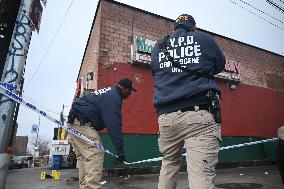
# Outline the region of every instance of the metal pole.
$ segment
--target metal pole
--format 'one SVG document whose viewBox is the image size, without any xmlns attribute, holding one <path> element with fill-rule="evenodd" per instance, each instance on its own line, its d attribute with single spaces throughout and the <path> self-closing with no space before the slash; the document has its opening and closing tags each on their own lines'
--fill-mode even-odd
<svg viewBox="0 0 284 189">
<path fill-rule="evenodd" d="M 34 148 L 33 161 L 33 167 L 35 167 L 34 162 L 35 162 L 36 152 L 38 150 L 37 146 L 38 140 L 39 131 L 40 123 L 40 115 L 39 117 L 39 124 L 37 128 L 38 128 L 37 131 L 36 135 L 36 139 Z"/>
<path fill-rule="evenodd" d="M 19 86 L 25 64 L 30 42 L 31 37 L 32 33 L 32 28 L 28 19 L 28 14 L 31 9 L 32 0 L 22 0 L 21 3 L 18 14 L 10 45 L 5 64 L 1 80 L 2 82 L 11 83 L 15 84 Z M 6 97 L 0 94 L 0 188 L 5 188 L 6 181 L 8 168 L 9 158 L 8 154 L 6 153 L 6 149 L 9 141 L 9 137 L 11 130 L 15 108 L 16 103 L 10 100 Z"/>
<path fill-rule="evenodd" d="M 58 140 L 63 140 L 66 138 L 62 137 L 61 137 L 63 130 L 63 128 L 59 127 L 58 128 Z M 64 106 L 64 103 L 63 106 L 61 113 L 60 111 L 60 121 L 63 122 L 65 121 L 64 116 L 64 108 L 68 106 Z"/>
<path fill-rule="evenodd" d="M 16 105 L 15 113 L 12 125 L 11 133 L 10 138 L 8 144 L 8 146 L 12 147 L 13 145 L 14 140 L 16 136 L 17 128 L 17 119 L 20 105 L 18 102 Z M 20 88 L 19 95 L 22 96 L 23 87 L 24 83 L 24 79 L 22 77 L 21 81 L 21 85 Z"/>
<path fill-rule="evenodd" d="M 0 50 L 1 48 L 0 55 L 0 76 L 2 75 L 5 64 L 6 59 L 13 32 L 15 26 L 15 22 L 18 14 L 21 1 L 22 0 L 0 0 Z"/>
<path fill-rule="evenodd" d="M 36 148 L 37 146 L 39 133 L 40 123 L 40 115 L 39 117 L 39 124 L 37 132 L 36 144 Z M 39 148 L 37 148 L 37 149 L 38 149 Z"/>
</svg>

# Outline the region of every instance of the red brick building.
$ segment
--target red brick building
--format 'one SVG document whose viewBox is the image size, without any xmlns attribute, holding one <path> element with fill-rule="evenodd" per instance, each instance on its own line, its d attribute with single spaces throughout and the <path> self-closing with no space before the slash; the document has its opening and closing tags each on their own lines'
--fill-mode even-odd
<svg viewBox="0 0 284 189">
<path fill-rule="evenodd" d="M 153 81 L 149 66 L 149 60 L 152 47 L 158 39 L 172 31 L 174 20 L 167 18 L 136 8 L 110 0 L 100 0 L 96 12 L 77 80 L 78 81 L 77 96 L 86 89 L 93 90 L 112 85 L 123 77 L 131 77 L 138 92 L 134 94 L 124 103 L 123 112 L 123 132 L 125 133 L 126 147 L 130 161 L 139 160 L 159 156 L 157 145 L 158 127 L 156 114 L 152 104 L 153 90 Z M 261 137 L 275 137 L 277 128 L 284 124 L 284 57 L 280 55 L 207 31 L 198 28 L 198 30 L 211 34 L 222 49 L 228 62 L 225 72 L 221 74 L 218 83 L 222 91 L 222 103 L 221 101 L 223 120 L 222 129 L 223 139 L 223 146 L 235 143 L 257 140 Z M 220 159 L 225 161 L 269 158 L 274 152 L 264 146 L 257 145 L 245 155 L 237 155 L 239 151 L 221 153 Z M 107 147 L 112 148 L 107 136 L 101 135 Z M 148 149 L 147 154 L 137 155 L 136 149 Z M 86 78 L 93 75 L 92 80 Z"/>
<path fill-rule="evenodd" d="M 13 155 L 20 156 L 26 156 L 27 154 L 27 148 L 28 140 L 28 136 L 16 136 L 14 141 L 13 150 L 14 148 L 13 153 Z"/>
</svg>

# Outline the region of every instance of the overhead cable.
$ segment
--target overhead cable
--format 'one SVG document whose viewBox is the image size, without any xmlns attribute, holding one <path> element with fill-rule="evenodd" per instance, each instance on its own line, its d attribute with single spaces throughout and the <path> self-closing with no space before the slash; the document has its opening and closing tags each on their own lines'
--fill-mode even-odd
<svg viewBox="0 0 284 189">
<path fill-rule="evenodd" d="M 245 7 L 240 5 L 232 0 L 230 1 L 235 4 L 245 10 L 256 16 L 261 19 L 278 28 L 284 31 L 284 28 L 277 25 L 262 17 L 256 14 L 250 10 L 246 8 Z"/>
<path fill-rule="evenodd" d="M 246 2 L 242 0 L 238 0 L 245 4 L 260 12 L 278 21 L 282 23 L 284 23 L 283 21 L 278 19 L 263 11 L 257 8 Z"/>
<path fill-rule="evenodd" d="M 29 84 L 30 84 L 37 73 L 40 67 L 47 55 L 56 38 L 59 31 L 60 30 L 63 23 L 64 22 L 67 15 L 69 11 L 74 0 L 72 0 L 62 20 L 59 26 L 59 27 L 56 32 L 49 46 L 44 55 L 41 59 L 39 64 L 36 69 L 36 70 L 29 81 L 28 80 L 26 87 L 25 85 L 25 89 L 28 88 Z"/>
<path fill-rule="evenodd" d="M 283 13 L 284 13 L 284 8 L 282 8 L 282 7 L 271 0 L 266 0 L 266 2 L 273 6 L 273 7 L 277 9 Z"/>
</svg>

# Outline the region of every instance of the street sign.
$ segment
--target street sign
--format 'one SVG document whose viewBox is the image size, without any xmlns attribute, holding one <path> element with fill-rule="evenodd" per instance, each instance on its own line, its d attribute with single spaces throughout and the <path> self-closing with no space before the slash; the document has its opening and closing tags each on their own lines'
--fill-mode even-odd
<svg viewBox="0 0 284 189">
<path fill-rule="evenodd" d="M 31 133 L 38 133 L 39 129 L 39 126 L 35 124 L 33 124 L 32 127 Z"/>
</svg>

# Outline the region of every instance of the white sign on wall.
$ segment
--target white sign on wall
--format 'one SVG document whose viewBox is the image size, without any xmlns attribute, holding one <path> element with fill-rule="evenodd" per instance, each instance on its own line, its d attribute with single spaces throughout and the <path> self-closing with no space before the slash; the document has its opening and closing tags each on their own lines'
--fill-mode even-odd
<svg viewBox="0 0 284 189">
<path fill-rule="evenodd" d="M 68 155 L 70 150 L 70 143 L 69 145 L 68 140 L 53 140 L 51 147 L 51 154 L 54 155 Z"/>
<path fill-rule="evenodd" d="M 223 71 L 215 76 L 218 78 L 219 78 L 227 80 L 235 81 L 239 81 L 241 80 L 240 69 L 240 63 L 235 61 L 230 60 L 226 60 L 228 61 L 226 62 L 224 71 Z"/>
</svg>

